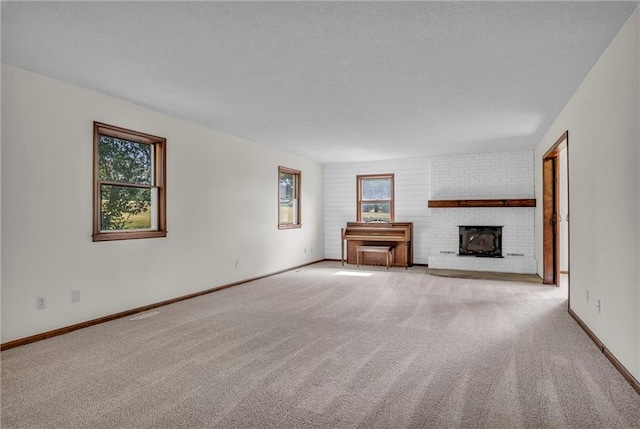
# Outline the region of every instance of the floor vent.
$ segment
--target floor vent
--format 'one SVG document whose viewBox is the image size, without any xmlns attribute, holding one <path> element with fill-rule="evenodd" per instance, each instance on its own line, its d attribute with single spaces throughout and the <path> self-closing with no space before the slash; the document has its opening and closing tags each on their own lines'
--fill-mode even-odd
<svg viewBox="0 0 640 429">
<path fill-rule="evenodd" d="M 513 256 L 520 257 L 524 257 L 524 254 L 522 253 L 507 253 L 507 256 Z"/>
<path fill-rule="evenodd" d="M 453 251 L 440 251 L 440 254 L 454 254 L 457 252 Z"/>
<path fill-rule="evenodd" d="M 146 313 L 133 317 L 129 319 L 131 321 L 140 320 L 157 315 L 158 313 L 159 315 L 159 311 L 155 311 L 147 313 Z"/>
</svg>

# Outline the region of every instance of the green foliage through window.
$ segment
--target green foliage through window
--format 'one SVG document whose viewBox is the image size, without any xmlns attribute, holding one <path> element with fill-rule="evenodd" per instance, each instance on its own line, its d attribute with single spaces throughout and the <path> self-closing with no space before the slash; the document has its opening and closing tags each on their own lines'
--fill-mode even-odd
<svg viewBox="0 0 640 429">
<path fill-rule="evenodd" d="M 113 182 L 136 185 L 152 185 L 153 161 L 152 157 L 153 145 L 140 143 L 114 137 L 99 135 L 98 173 L 100 182 Z M 151 210 L 151 189 L 132 186 L 102 185 L 101 186 L 101 231 L 113 230 L 152 229 Z"/>
<path fill-rule="evenodd" d="M 150 185 L 152 184 L 152 170 L 153 166 L 152 157 L 153 146 L 149 144 L 144 144 L 109 136 L 99 135 L 99 158 L 98 162 L 99 180 L 104 181 Z"/>
<path fill-rule="evenodd" d="M 105 231 L 112 230 L 152 229 L 152 220 L 151 216 L 152 212 L 151 189 L 111 185 L 101 185 L 101 229 Z"/>
<path fill-rule="evenodd" d="M 94 216 L 94 240 L 103 240 L 133 238 L 141 238 L 166 235 L 164 212 L 164 139 L 95 122 L 94 126 L 96 194 L 96 212 Z M 148 231 L 155 231 L 162 234 L 148 235 Z M 116 234 L 120 231 L 128 234 Z M 136 235 L 130 232 L 141 232 Z"/>
</svg>

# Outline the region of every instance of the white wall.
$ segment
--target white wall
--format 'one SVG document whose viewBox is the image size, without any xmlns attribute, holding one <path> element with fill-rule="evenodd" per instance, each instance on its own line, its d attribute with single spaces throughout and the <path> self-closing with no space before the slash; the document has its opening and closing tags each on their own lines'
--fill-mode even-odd
<svg viewBox="0 0 640 429">
<path fill-rule="evenodd" d="M 430 208 L 431 232 L 430 240 L 432 253 L 429 258 L 429 268 L 526 273 L 536 273 L 536 265 L 534 254 L 534 208 Z M 525 151 L 517 152 L 489 153 L 434 157 L 431 161 L 431 198 L 436 200 L 445 199 L 513 199 L 534 198 L 533 152 Z M 459 248 L 459 225 L 478 225 L 503 226 L 502 246 L 504 258 L 482 258 L 457 256 Z"/>
<path fill-rule="evenodd" d="M 274 272 L 323 258 L 323 165 L 249 142 L 119 100 L 10 66 L 2 66 L 2 343 L 16 339 L 236 281 Z M 95 120 L 167 138 L 167 204 L 168 238 L 92 243 L 92 125 Z M 302 171 L 302 229 L 282 230 L 277 229 L 277 198 L 278 164 Z M 36 299 L 39 295 L 47 298 L 47 309 L 36 311 Z M 81 290 L 81 302 L 71 304 L 71 290 Z"/>
<path fill-rule="evenodd" d="M 569 146 L 568 150 L 570 199 L 570 241 L 571 263 L 570 281 L 571 307 L 617 358 L 636 378 L 640 380 L 640 278 L 638 264 L 640 253 L 640 182 L 639 119 L 640 17 L 637 9 L 604 53 L 540 142 L 535 151 L 536 193 L 538 204 L 536 211 L 536 256 L 542 273 L 542 157 L 564 131 L 569 130 Z M 597 299 L 601 300 L 601 313 L 596 307 Z M 587 290 L 591 300 L 585 299 Z"/>
<path fill-rule="evenodd" d="M 325 257 L 331 259 L 341 259 L 340 240 L 340 232 L 347 222 L 356 222 L 356 199 L 357 189 L 356 176 L 366 174 L 393 173 L 395 190 L 395 221 L 400 222 L 414 222 L 413 240 L 414 264 L 426 264 L 430 250 L 429 233 L 430 226 L 427 205 L 430 193 L 430 162 L 428 157 L 411 159 L 354 163 L 333 163 L 325 164 L 325 200 L 324 204 L 325 210 Z"/>
<path fill-rule="evenodd" d="M 2 207 L 2 200 L 1 196 L 2 184 L 2 139 L 0 135 L 0 243 L 2 243 Z M 0 332 L 1 334 L 2 322 L 1 317 L 2 299 L 2 295 L 1 291 L 3 290 L 2 285 L 2 251 L 2 247 L 0 244 Z M 0 130 L 2 130 L 2 115 L 0 115 Z M 0 66 L 0 79 L 2 74 L 2 69 Z M 0 86 L 0 94 L 1 92 L 1 84 Z M 0 343 L 2 342 L 0 338 Z"/>
</svg>

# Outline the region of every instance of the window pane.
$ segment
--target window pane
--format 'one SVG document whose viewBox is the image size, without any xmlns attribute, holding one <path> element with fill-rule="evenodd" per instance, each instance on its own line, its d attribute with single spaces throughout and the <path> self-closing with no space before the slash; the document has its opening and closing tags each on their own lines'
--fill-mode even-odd
<svg viewBox="0 0 640 429">
<path fill-rule="evenodd" d="M 300 212 L 300 206 L 299 202 L 301 190 L 300 188 L 301 178 L 301 172 L 291 169 L 279 166 L 278 169 L 278 196 L 279 200 L 278 213 L 278 224 L 280 229 L 294 228 L 301 227 Z"/>
<path fill-rule="evenodd" d="M 284 173 L 280 173 L 280 199 L 290 199 L 295 197 L 295 178 L 294 174 Z"/>
<path fill-rule="evenodd" d="M 98 179 L 101 181 L 108 181 L 126 183 L 152 185 L 153 152 L 152 154 L 153 145 L 145 144 L 103 135 L 99 135 L 98 150 Z"/>
<path fill-rule="evenodd" d="M 362 203 L 362 221 L 367 222 L 390 222 L 390 202 L 386 202 L 382 203 Z"/>
<path fill-rule="evenodd" d="M 279 216 L 280 214 L 279 223 L 282 224 L 297 224 L 297 200 L 293 199 L 280 199 L 280 207 Z"/>
<path fill-rule="evenodd" d="M 362 200 L 391 200 L 391 178 L 374 178 L 372 179 L 362 179 Z"/>
<path fill-rule="evenodd" d="M 152 214 L 155 210 L 152 207 L 152 196 L 155 201 L 155 189 L 128 187 L 123 186 L 101 185 L 101 231 L 114 230 L 126 230 L 149 229 L 155 227 L 155 223 L 152 219 Z"/>
</svg>

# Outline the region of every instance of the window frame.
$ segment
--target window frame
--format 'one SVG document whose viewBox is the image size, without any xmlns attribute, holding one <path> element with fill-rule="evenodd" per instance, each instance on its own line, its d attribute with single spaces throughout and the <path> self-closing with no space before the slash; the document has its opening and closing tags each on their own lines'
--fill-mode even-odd
<svg viewBox="0 0 640 429">
<path fill-rule="evenodd" d="M 167 233 L 166 210 L 166 139 L 164 138 L 99 122 L 94 121 L 93 142 L 93 231 L 92 238 L 93 242 L 135 239 L 166 237 Z M 156 229 L 119 230 L 105 231 L 101 229 L 101 187 L 104 183 L 105 185 L 126 186 L 140 188 L 157 189 L 157 201 L 156 208 L 157 214 Z M 99 180 L 99 135 L 129 140 L 134 142 L 153 146 L 153 175 L 151 185 L 134 184 Z"/>
<path fill-rule="evenodd" d="M 362 218 L 362 205 L 364 201 L 369 204 L 374 203 L 384 203 L 389 202 L 390 206 L 389 221 L 383 223 L 390 223 L 395 222 L 395 196 L 394 173 L 387 173 L 385 174 L 377 174 L 357 175 L 357 199 L 356 203 L 357 207 L 357 222 L 368 223 L 377 223 L 379 222 L 363 221 Z M 391 194 L 389 200 L 362 200 L 363 181 L 368 179 L 390 179 L 391 183 Z"/>
<path fill-rule="evenodd" d="M 294 229 L 301 228 L 302 224 L 301 215 L 301 189 L 302 175 L 301 171 L 286 167 L 280 166 L 278 168 L 278 229 Z M 294 197 L 293 199 L 297 201 L 296 206 L 296 223 L 283 223 L 281 220 L 281 215 L 280 211 L 281 205 L 281 190 L 280 183 L 282 174 L 289 174 L 293 175 L 295 180 L 294 187 Z"/>
</svg>

